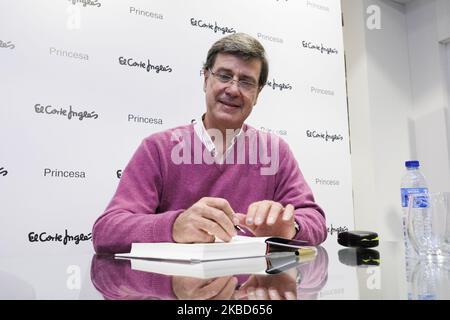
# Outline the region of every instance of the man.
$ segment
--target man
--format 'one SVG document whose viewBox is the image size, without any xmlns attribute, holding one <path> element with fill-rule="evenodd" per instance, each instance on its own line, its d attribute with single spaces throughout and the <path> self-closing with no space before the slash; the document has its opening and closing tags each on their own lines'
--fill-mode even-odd
<svg viewBox="0 0 450 320">
<path fill-rule="evenodd" d="M 181 243 L 212 242 L 217 238 L 228 242 L 237 233 L 236 224 L 245 228 L 239 234 L 259 236 L 275 236 L 305 240 L 313 246 L 325 241 L 326 235 L 325 216 L 321 208 L 315 203 L 311 190 L 304 179 L 295 159 L 286 142 L 271 134 L 264 133 L 244 124 L 266 82 L 268 74 L 268 65 L 262 45 L 255 39 L 245 34 L 239 33 L 221 38 L 209 50 L 204 68 L 204 89 L 206 100 L 206 112 L 202 118 L 192 124 L 153 134 L 143 141 L 125 169 L 115 195 L 103 215 L 98 218 L 93 229 L 94 250 L 101 253 L 128 252 L 133 242 L 177 242 Z"/>
</svg>

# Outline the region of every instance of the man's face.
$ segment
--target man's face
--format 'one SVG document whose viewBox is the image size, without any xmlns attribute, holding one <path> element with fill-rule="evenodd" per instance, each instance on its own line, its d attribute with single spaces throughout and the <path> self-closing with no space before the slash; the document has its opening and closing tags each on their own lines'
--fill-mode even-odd
<svg viewBox="0 0 450 320">
<path fill-rule="evenodd" d="M 237 81 L 229 83 L 223 83 L 215 76 L 208 71 L 205 72 L 204 90 L 206 94 L 206 102 L 207 108 L 206 119 L 206 123 L 209 128 L 226 129 L 236 129 L 240 128 L 245 120 L 250 114 L 254 105 L 256 104 L 258 95 L 260 90 L 257 84 L 252 90 L 238 85 Z M 244 60 L 231 54 L 223 54 L 221 53 L 216 56 L 215 62 L 211 70 L 215 74 L 228 75 L 234 77 L 234 80 L 242 80 L 258 84 L 262 64 L 259 59 Z"/>
</svg>

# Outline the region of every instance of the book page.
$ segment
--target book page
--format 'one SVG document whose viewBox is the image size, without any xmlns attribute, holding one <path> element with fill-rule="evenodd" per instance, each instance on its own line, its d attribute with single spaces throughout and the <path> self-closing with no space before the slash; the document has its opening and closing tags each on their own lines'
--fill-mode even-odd
<svg viewBox="0 0 450 320">
<path fill-rule="evenodd" d="M 254 237 L 235 235 L 229 243 L 238 243 L 257 242 L 266 242 L 264 241 L 270 237 Z M 223 243 L 225 242 L 216 237 L 215 242 L 216 243 Z"/>
</svg>

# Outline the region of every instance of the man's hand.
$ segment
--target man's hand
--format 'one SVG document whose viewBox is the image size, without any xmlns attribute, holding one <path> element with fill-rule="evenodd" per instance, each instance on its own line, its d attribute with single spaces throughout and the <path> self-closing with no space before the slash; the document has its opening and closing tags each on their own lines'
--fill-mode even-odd
<svg viewBox="0 0 450 320">
<path fill-rule="evenodd" d="M 289 203 L 285 208 L 279 203 L 272 201 L 265 200 L 265 201 L 256 202 L 250 205 L 246 215 L 240 214 L 235 215 L 239 220 L 239 224 L 244 226 L 252 232 L 253 232 L 255 236 L 277 236 L 291 239 L 295 237 L 296 233 L 294 215 L 294 207 Z"/>
<path fill-rule="evenodd" d="M 272 275 L 251 275 L 247 281 L 236 291 L 234 297 L 240 300 L 297 300 L 297 288 L 296 279 L 298 272 L 296 268 L 293 268 L 278 274 Z"/>
<path fill-rule="evenodd" d="M 229 300 L 234 294 L 238 282 L 236 277 L 223 277 L 212 279 L 202 279 L 177 276 L 172 276 L 172 286 L 175 296 L 181 300 Z"/>
<path fill-rule="evenodd" d="M 175 221 L 173 227 L 173 238 L 175 242 L 182 243 L 201 243 L 214 242 L 216 237 L 226 242 L 230 241 L 232 237 L 236 235 L 236 231 L 233 223 L 234 213 L 227 200 L 219 198 L 212 198 L 204 197 L 188 209 L 181 213 Z"/>
</svg>

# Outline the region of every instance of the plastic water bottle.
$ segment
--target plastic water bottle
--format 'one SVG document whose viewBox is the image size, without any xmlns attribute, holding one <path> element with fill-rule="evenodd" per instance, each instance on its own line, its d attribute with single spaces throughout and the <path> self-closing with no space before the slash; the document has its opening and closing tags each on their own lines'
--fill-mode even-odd
<svg viewBox="0 0 450 320">
<path fill-rule="evenodd" d="M 403 234 L 405 243 L 406 257 L 414 257 L 414 252 L 409 241 L 407 230 L 408 226 L 407 227 L 408 210 L 409 200 L 411 195 L 422 194 L 428 194 L 428 186 L 426 180 L 424 176 L 419 169 L 420 165 L 419 161 L 405 161 L 406 172 L 403 176 L 401 183 L 401 201 L 403 213 Z M 426 210 L 428 201 L 425 198 L 424 201 L 414 203 L 413 206 L 414 208 L 422 210 Z M 426 221 L 423 221 L 424 225 L 427 225 Z M 424 213 L 423 217 L 426 218 L 426 213 Z"/>
<path fill-rule="evenodd" d="M 412 299 L 411 284 L 413 269 L 412 267 L 417 256 L 410 242 L 408 235 L 408 209 L 410 196 L 417 194 L 428 194 L 428 187 L 424 176 L 419 169 L 420 165 L 419 161 L 406 161 L 405 163 L 406 171 L 402 178 L 401 185 L 401 197 L 403 228 L 403 235 L 405 248 L 406 262 L 406 272 L 408 287 L 408 299 Z M 416 209 L 417 205 L 413 204 Z"/>
<path fill-rule="evenodd" d="M 422 262 L 418 264 L 415 271 L 413 275 L 413 288 L 416 290 L 413 293 L 413 299 L 422 300 L 436 300 L 438 293 L 438 289 L 439 283 L 443 283 L 439 276 L 440 274 L 439 265 L 422 261 Z"/>
</svg>

